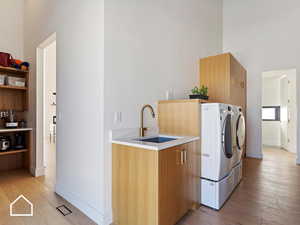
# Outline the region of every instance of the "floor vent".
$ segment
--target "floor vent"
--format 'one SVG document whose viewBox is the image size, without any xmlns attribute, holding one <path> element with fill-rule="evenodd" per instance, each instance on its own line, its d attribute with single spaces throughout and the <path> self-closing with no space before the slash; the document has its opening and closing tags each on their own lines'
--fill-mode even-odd
<svg viewBox="0 0 300 225">
<path fill-rule="evenodd" d="M 64 205 L 62 205 L 55 208 L 64 216 L 66 216 L 72 213 L 72 211 Z"/>
</svg>

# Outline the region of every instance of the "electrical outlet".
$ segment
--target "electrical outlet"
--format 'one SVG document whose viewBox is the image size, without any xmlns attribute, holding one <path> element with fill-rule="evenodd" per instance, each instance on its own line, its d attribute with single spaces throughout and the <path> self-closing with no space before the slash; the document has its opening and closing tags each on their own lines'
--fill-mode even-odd
<svg viewBox="0 0 300 225">
<path fill-rule="evenodd" d="M 117 124 L 121 123 L 122 121 L 122 112 L 115 112 L 114 115 L 114 123 Z"/>
<path fill-rule="evenodd" d="M 166 100 L 170 100 L 173 99 L 173 91 L 171 90 L 167 90 L 166 93 Z"/>
<path fill-rule="evenodd" d="M 118 122 L 121 123 L 122 121 L 122 112 L 118 112 Z"/>
<path fill-rule="evenodd" d="M 114 115 L 114 123 L 117 124 L 118 122 L 118 112 L 115 112 Z"/>
<path fill-rule="evenodd" d="M 57 120 L 61 121 L 63 119 L 63 115 L 62 112 L 58 112 L 57 115 Z"/>
</svg>

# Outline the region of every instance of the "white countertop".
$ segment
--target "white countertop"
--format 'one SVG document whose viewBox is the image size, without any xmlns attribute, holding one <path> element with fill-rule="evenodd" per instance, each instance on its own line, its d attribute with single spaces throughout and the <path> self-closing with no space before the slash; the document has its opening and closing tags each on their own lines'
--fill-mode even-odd
<svg viewBox="0 0 300 225">
<path fill-rule="evenodd" d="M 198 140 L 201 138 L 197 137 L 189 137 L 161 135 L 154 135 L 156 136 L 143 137 L 142 139 L 149 139 L 147 138 L 159 137 L 174 138 L 177 140 L 174 140 L 162 143 L 156 143 L 148 142 L 137 140 L 142 138 L 141 137 L 125 138 L 120 138 L 112 139 L 111 143 L 123 145 L 140 148 L 158 151 L 161 150 L 179 145 Z"/>
<path fill-rule="evenodd" d="M 5 129 L 0 129 L 0 133 L 7 133 L 11 132 L 26 131 L 30 131 L 33 129 L 31 128 L 14 128 L 10 129 L 4 128 Z"/>
</svg>

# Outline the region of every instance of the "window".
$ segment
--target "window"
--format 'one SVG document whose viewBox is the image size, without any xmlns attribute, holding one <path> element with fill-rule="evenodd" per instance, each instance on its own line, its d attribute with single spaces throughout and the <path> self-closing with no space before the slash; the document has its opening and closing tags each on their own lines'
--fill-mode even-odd
<svg viewBox="0 0 300 225">
<path fill-rule="evenodd" d="M 262 107 L 262 120 L 265 121 L 280 121 L 280 106 L 266 106 Z"/>
</svg>

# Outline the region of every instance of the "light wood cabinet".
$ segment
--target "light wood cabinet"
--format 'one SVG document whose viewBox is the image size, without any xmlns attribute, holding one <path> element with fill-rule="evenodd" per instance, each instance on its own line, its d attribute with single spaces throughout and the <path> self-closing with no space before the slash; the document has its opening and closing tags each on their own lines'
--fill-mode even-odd
<svg viewBox="0 0 300 225">
<path fill-rule="evenodd" d="M 25 71 L 8 67 L 4 67 L 0 66 L 0 75 L 10 76 L 14 77 L 23 78 L 25 79 L 26 86 L 24 87 L 13 86 L 5 85 L 0 85 L 0 110 L 6 110 L 11 109 L 15 110 L 19 112 L 23 112 L 27 110 L 28 108 L 28 98 L 29 92 L 28 88 L 29 80 L 29 71 Z"/>
<path fill-rule="evenodd" d="M 200 124 L 201 120 L 201 103 L 206 103 L 209 101 L 194 99 L 188 99 L 186 100 L 163 100 L 158 102 L 158 115 L 159 133 L 164 134 L 178 136 L 200 136 L 201 128 Z"/>
<path fill-rule="evenodd" d="M 208 86 L 209 96 L 209 100 L 212 102 L 219 102 L 241 106 L 246 113 L 246 92 L 247 72 L 239 62 L 230 53 L 226 53 L 220 55 L 207 57 L 200 60 L 200 86 L 203 85 Z"/>
<path fill-rule="evenodd" d="M 196 141 L 159 151 L 136 148 L 123 145 L 113 144 L 113 216 L 115 225 L 175 225 L 177 221 L 191 209 L 195 208 L 198 204 L 198 193 L 199 167 L 197 158 L 199 155 L 199 144 L 197 140 Z"/>
<path fill-rule="evenodd" d="M 184 159 L 184 152 L 185 150 L 183 146 L 178 146 L 168 149 L 164 150 L 159 153 L 159 217 L 159 224 L 173 225 L 187 212 L 184 192 L 185 181 L 184 174 L 185 176 Z"/>
</svg>

